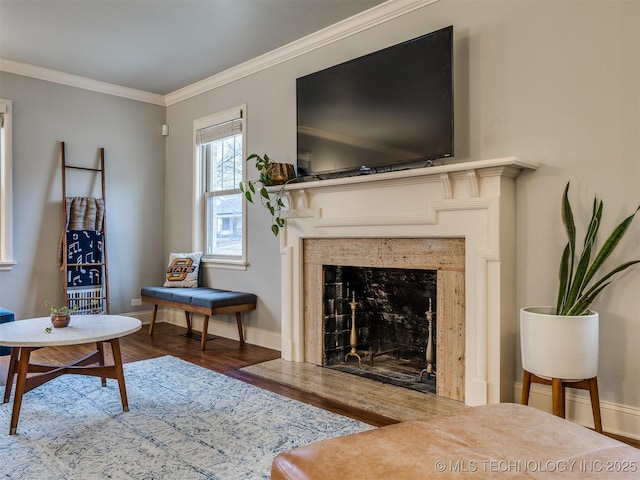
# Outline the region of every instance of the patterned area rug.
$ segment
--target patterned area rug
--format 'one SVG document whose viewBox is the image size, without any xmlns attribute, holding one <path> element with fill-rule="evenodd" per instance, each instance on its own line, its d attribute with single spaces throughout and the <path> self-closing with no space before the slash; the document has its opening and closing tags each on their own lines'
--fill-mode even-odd
<svg viewBox="0 0 640 480">
<path fill-rule="evenodd" d="M 271 460 L 280 452 L 315 441 L 371 429 L 369 425 L 281 396 L 170 356 L 124 364 L 130 412 L 123 413 L 116 380 L 108 380 L 107 388 L 101 388 L 99 378 L 66 375 L 28 393 L 24 396 L 17 436 L 8 435 L 12 403 L 0 404 L 0 477 L 15 479 L 226 479 L 269 479 Z"/>
</svg>

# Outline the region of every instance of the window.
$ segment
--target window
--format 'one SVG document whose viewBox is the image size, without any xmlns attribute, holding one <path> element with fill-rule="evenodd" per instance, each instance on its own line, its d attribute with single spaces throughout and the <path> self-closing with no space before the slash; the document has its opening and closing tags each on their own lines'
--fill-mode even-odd
<svg viewBox="0 0 640 480">
<path fill-rule="evenodd" d="M 10 270 L 15 263 L 12 258 L 12 157 L 11 145 L 12 135 L 11 131 L 12 119 L 12 102 L 9 100 L 0 99 L 0 270 Z"/>
<path fill-rule="evenodd" d="M 204 252 L 204 262 L 214 262 L 229 265 L 246 266 L 245 201 L 238 184 L 244 179 L 244 128 L 246 119 L 242 115 L 247 110 L 244 106 L 228 110 L 224 112 L 194 121 L 194 129 L 196 168 L 196 196 L 195 200 L 196 226 L 195 238 L 199 248 Z"/>
</svg>

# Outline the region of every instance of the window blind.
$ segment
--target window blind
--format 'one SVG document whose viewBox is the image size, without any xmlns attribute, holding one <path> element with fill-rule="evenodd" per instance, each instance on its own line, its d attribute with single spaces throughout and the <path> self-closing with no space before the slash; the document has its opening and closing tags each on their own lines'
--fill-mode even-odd
<svg viewBox="0 0 640 480">
<path fill-rule="evenodd" d="M 219 124 L 200 129 L 196 131 L 196 144 L 201 145 L 212 142 L 216 140 L 235 135 L 242 134 L 242 118 L 238 118 L 236 119 Z"/>
</svg>

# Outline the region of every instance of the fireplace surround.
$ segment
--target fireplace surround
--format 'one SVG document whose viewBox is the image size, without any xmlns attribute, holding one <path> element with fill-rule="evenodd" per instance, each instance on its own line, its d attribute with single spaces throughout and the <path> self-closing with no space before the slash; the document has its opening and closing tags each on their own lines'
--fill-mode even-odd
<svg viewBox="0 0 640 480">
<path fill-rule="evenodd" d="M 438 272 L 438 303 L 439 341 L 448 348 L 439 348 L 437 365 L 448 366 L 446 380 L 438 379 L 438 394 L 463 401 L 471 406 L 512 400 L 515 363 L 515 238 L 514 224 L 515 178 L 522 170 L 535 170 L 538 166 L 512 157 L 460 163 L 405 171 L 287 185 L 289 207 L 286 226 L 281 235 L 282 300 L 281 355 L 285 360 L 318 364 L 318 352 L 322 345 L 322 333 L 317 331 L 322 298 L 322 264 L 354 265 L 365 264 L 372 267 L 431 268 Z"/>
<path fill-rule="evenodd" d="M 369 238 L 333 238 L 307 238 L 303 240 L 303 296 L 305 305 L 303 315 L 304 345 L 304 360 L 322 366 L 323 354 L 322 338 L 323 310 L 322 287 L 318 288 L 323 282 L 323 265 L 336 265 L 366 267 L 436 270 L 437 337 L 436 364 L 439 370 L 436 386 L 436 394 L 464 402 L 465 339 L 464 278 L 465 241 L 461 238 L 409 238 L 405 237 Z"/>
</svg>

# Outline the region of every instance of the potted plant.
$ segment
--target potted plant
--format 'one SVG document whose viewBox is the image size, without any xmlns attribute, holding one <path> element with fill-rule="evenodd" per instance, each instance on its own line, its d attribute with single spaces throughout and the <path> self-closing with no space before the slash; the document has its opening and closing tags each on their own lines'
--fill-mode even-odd
<svg viewBox="0 0 640 480">
<path fill-rule="evenodd" d="M 50 307 L 50 313 L 52 326 L 55 328 L 63 328 L 68 326 L 70 322 L 71 314 L 77 309 L 75 306 L 70 308 L 65 305 L 59 308 L 51 304 L 47 301 L 44 302 L 46 306 Z"/>
<path fill-rule="evenodd" d="M 578 255 L 576 248 L 576 227 L 568 195 L 570 183 L 566 184 L 562 200 L 562 219 L 568 239 L 561 258 L 559 269 L 559 285 L 556 306 L 530 307 L 521 309 L 521 349 L 523 369 L 538 376 L 561 379 L 589 379 L 597 376 L 599 335 L 599 314 L 589 309 L 597 297 L 613 280 L 617 274 L 640 262 L 640 260 L 633 260 L 622 264 L 599 278 L 596 277 L 602 266 L 617 246 L 631 224 L 640 206 L 616 227 L 596 254 L 595 244 L 603 213 L 603 202 L 594 199 L 592 214 L 585 236 L 582 252 Z"/>
<path fill-rule="evenodd" d="M 284 197 L 286 196 L 285 185 L 295 179 L 293 165 L 281 163 L 273 162 L 266 153 L 262 156 L 253 153 L 247 157 L 246 161 L 255 160 L 255 167 L 259 173 L 259 179 L 245 182 L 240 182 L 239 188 L 249 202 L 254 203 L 254 197 L 257 196 L 260 200 L 262 204 L 270 213 L 272 217 L 272 223 L 271 230 L 277 237 L 280 231 L 285 225 L 285 220 L 282 214 L 282 209 L 285 208 Z M 269 188 L 279 184 L 281 186 L 277 189 Z"/>
</svg>

